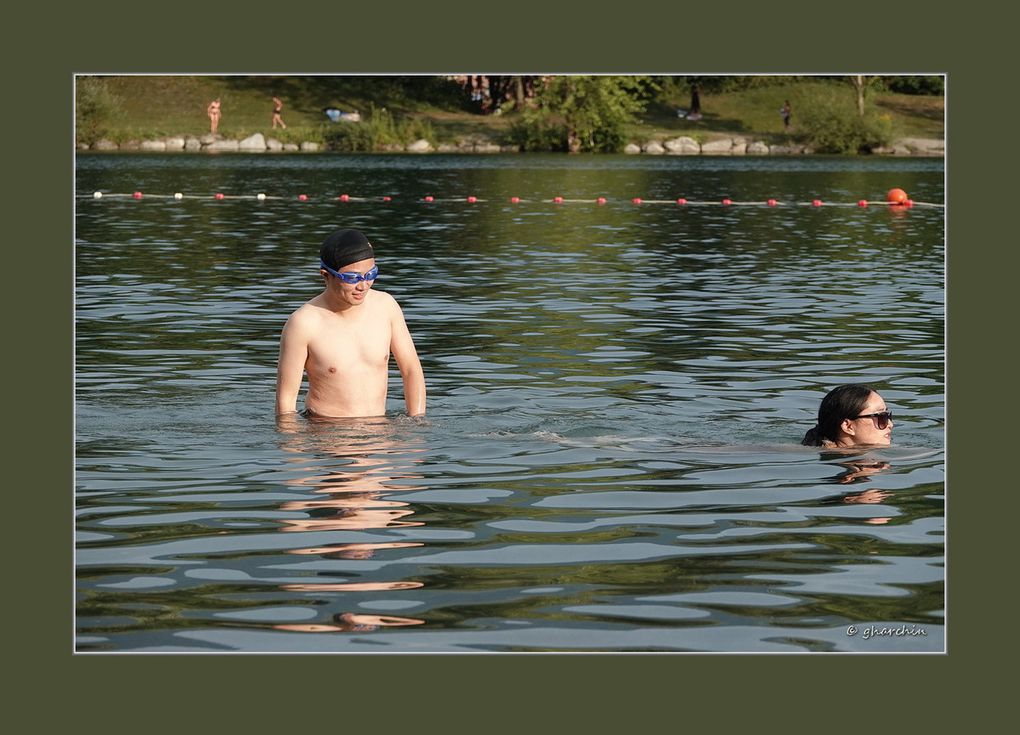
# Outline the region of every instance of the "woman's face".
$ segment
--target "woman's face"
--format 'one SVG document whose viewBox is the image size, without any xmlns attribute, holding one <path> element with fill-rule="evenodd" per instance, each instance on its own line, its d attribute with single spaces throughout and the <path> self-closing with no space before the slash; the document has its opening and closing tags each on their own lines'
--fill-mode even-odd
<svg viewBox="0 0 1020 735">
<path fill-rule="evenodd" d="M 848 445 L 873 445 L 888 446 L 891 442 L 891 435 L 893 423 L 891 416 L 874 414 L 888 414 L 888 409 L 882 397 L 877 392 L 872 392 L 857 417 L 847 417 L 841 424 L 841 428 L 844 435 L 844 443 Z"/>
</svg>

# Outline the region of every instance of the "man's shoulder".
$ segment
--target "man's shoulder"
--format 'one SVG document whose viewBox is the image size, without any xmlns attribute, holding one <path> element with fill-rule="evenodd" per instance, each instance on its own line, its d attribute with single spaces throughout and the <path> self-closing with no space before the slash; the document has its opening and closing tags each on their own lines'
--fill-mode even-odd
<svg viewBox="0 0 1020 735">
<path fill-rule="evenodd" d="M 385 314 L 391 317 L 401 311 L 398 303 L 394 297 L 385 291 L 372 290 L 370 292 L 373 303 L 373 310 L 378 314 Z"/>
<path fill-rule="evenodd" d="M 390 307 L 398 305 L 395 298 L 387 292 L 373 289 L 371 292 L 373 298 L 382 306 Z"/>
<path fill-rule="evenodd" d="M 295 326 L 316 322 L 322 318 L 324 311 L 322 307 L 314 303 L 314 298 L 296 309 L 290 316 L 288 320 L 288 324 Z"/>
</svg>

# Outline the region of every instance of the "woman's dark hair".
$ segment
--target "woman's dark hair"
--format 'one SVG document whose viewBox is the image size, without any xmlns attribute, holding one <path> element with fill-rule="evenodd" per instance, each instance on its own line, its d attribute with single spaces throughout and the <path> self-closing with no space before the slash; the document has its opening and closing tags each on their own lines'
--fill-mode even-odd
<svg viewBox="0 0 1020 735">
<path fill-rule="evenodd" d="M 819 407 L 816 426 L 807 432 L 802 441 L 802 445 L 821 446 L 825 440 L 832 442 L 837 440 L 839 427 L 844 419 L 857 417 L 864 408 L 873 390 L 870 386 L 861 384 L 845 384 L 832 389 L 823 399 Z"/>
</svg>

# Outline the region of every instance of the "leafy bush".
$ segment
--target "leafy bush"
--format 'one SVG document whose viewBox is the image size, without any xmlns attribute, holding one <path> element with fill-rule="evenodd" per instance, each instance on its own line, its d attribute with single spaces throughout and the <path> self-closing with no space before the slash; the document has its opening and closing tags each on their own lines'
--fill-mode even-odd
<svg viewBox="0 0 1020 735">
<path fill-rule="evenodd" d="M 625 129 L 644 107 L 644 102 L 635 96 L 649 80 L 642 77 L 554 76 L 547 79 L 540 86 L 537 97 L 537 108 L 526 110 L 521 121 L 513 127 L 512 137 L 522 150 L 567 150 L 573 152 L 617 152 L 623 147 Z"/>
<path fill-rule="evenodd" d="M 426 140 L 435 145 L 437 139 L 431 121 L 427 119 L 417 118 L 412 118 L 405 121 L 399 126 L 400 134 L 405 142 L 413 142 L 420 139 Z"/>
<path fill-rule="evenodd" d="M 375 146 L 375 138 L 371 129 L 362 123 L 350 122 L 341 122 L 337 123 L 323 123 L 321 134 L 324 144 L 328 150 L 342 152 L 371 152 Z"/>
<path fill-rule="evenodd" d="M 895 136 L 890 116 L 868 109 L 863 117 L 858 114 L 852 90 L 820 88 L 799 103 L 798 128 L 808 144 L 818 153 L 850 154 L 869 151 L 876 147 L 888 145 Z"/>
<path fill-rule="evenodd" d="M 103 137 L 121 111 L 121 105 L 119 97 L 111 91 L 104 78 L 92 76 L 84 76 L 77 79 L 76 88 L 76 105 L 75 109 L 76 135 L 78 142 L 91 144 Z"/>
<path fill-rule="evenodd" d="M 397 121 L 386 108 L 377 109 L 372 105 L 367 114 L 363 115 L 360 122 L 324 123 L 321 128 L 323 141 L 329 150 L 344 152 L 371 152 L 389 144 L 405 145 L 419 139 L 424 139 L 434 144 L 436 137 L 430 121 L 426 119 L 410 118 Z"/>
<path fill-rule="evenodd" d="M 567 137 L 566 128 L 562 121 L 557 122 L 551 119 L 549 115 L 532 109 L 527 109 L 521 118 L 513 124 L 510 130 L 510 141 L 519 147 L 521 151 L 532 152 L 547 152 L 551 151 L 560 152 L 567 150 Z"/>
</svg>

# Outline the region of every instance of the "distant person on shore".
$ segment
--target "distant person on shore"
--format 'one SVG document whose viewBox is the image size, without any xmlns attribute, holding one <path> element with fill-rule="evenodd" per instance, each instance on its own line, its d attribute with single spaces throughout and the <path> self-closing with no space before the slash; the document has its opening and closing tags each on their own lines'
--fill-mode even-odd
<svg viewBox="0 0 1020 735">
<path fill-rule="evenodd" d="M 874 446 L 888 446 L 891 442 L 893 416 L 880 395 L 867 385 L 847 384 L 834 388 L 823 398 L 818 411 L 816 426 L 807 432 L 802 441 L 802 445 L 835 448 Z"/>
<path fill-rule="evenodd" d="M 426 388 L 422 367 L 399 305 L 388 293 L 372 290 L 379 271 L 373 247 L 364 234 L 356 229 L 340 229 L 327 236 L 320 249 L 320 274 L 324 281 L 324 291 L 299 308 L 290 316 L 282 332 L 277 377 L 276 413 L 278 418 L 295 413 L 303 375 L 307 373 L 308 381 L 304 415 L 308 417 L 364 417 L 385 415 L 390 355 L 394 357 L 402 377 L 405 404 L 409 416 L 424 416 L 426 408 Z"/>
<path fill-rule="evenodd" d="M 701 119 L 702 115 L 700 107 L 700 97 L 699 86 L 696 82 L 691 85 L 691 99 L 690 108 L 685 118 L 692 121 L 697 121 Z"/>
<path fill-rule="evenodd" d="M 780 110 L 780 114 L 782 118 L 785 131 L 789 131 L 791 118 L 792 110 L 789 100 L 786 100 Z"/>
<path fill-rule="evenodd" d="M 218 98 L 210 102 L 207 108 L 207 113 L 210 119 L 210 133 L 216 136 L 221 115 L 220 99 Z"/>
<path fill-rule="evenodd" d="M 279 98 L 274 96 L 272 99 L 273 103 L 272 122 L 272 128 L 274 129 L 280 126 L 283 130 L 287 127 L 281 116 L 283 104 Z"/>
</svg>

